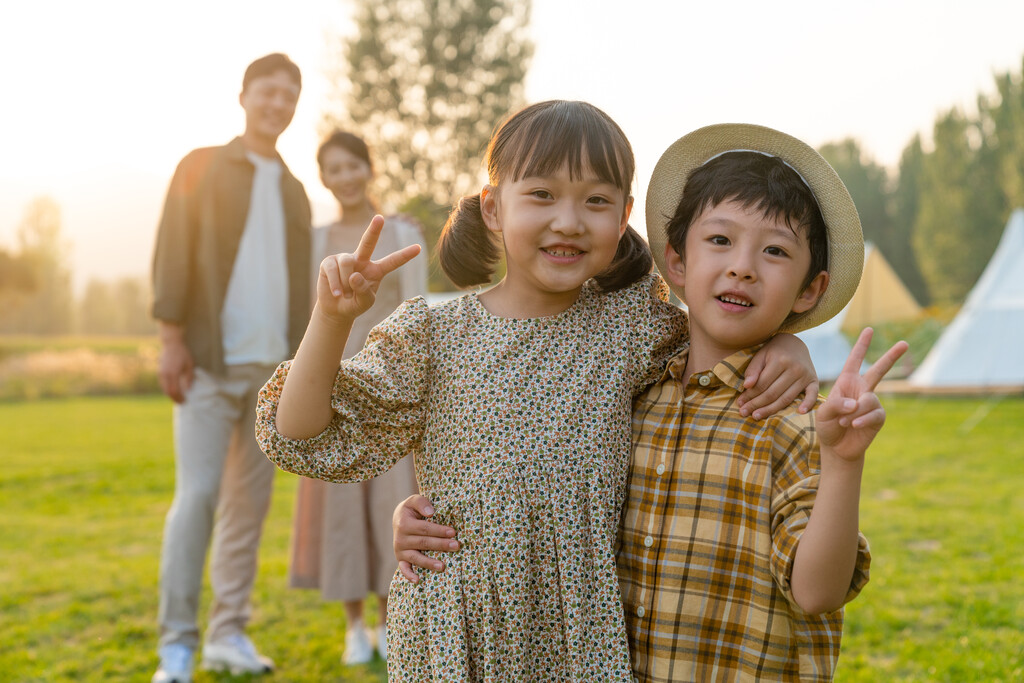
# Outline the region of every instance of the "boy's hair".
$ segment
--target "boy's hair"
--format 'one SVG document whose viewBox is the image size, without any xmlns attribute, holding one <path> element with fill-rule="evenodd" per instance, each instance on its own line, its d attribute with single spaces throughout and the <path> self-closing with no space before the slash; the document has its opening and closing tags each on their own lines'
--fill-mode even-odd
<svg viewBox="0 0 1024 683">
<path fill-rule="evenodd" d="M 246 91 L 249 85 L 254 79 L 272 74 L 280 70 L 286 71 L 293 81 L 301 88 L 301 73 L 298 66 L 286 55 L 282 53 L 271 53 L 252 62 L 247 68 L 243 77 L 242 92 Z"/>
<path fill-rule="evenodd" d="M 628 199 L 635 169 L 632 147 L 619 126 L 603 111 L 586 102 L 553 100 L 528 106 L 507 118 L 493 133 L 487 149 L 485 160 L 490 184 L 496 187 L 504 180 L 514 182 L 524 177 L 551 175 L 566 166 L 572 180 L 578 180 L 587 168 L 603 181 L 615 185 Z M 445 225 L 438 245 L 440 264 L 452 282 L 461 287 L 484 284 L 490 281 L 501 253 L 483 221 L 480 194 L 462 198 L 453 209 Z M 594 277 L 602 290 L 608 292 L 627 287 L 649 272 L 653 264 L 650 248 L 634 229 L 629 226 L 619 241 L 616 255 L 607 269 Z"/>
<path fill-rule="evenodd" d="M 686 236 L 691 225 L 704 211 L 727 201 L 736 201 L 748 210 L 758 209 L 767 220 L 783 220 L 794 233 L 799 229 L 804 229 L 810 248 L 811 262 L 801 288 L 806 288 L 819 272 L 828 270 L 828 241 L 827 228 L 819 206 L 811 190 L 798 173 L 779 158 L 751 151 L 732 151 L 714 158 L 694 170 L 686 181 L 680 201 L 666 228 L 668 244 L 679 254 L 684 256 Z"/>
</svg>

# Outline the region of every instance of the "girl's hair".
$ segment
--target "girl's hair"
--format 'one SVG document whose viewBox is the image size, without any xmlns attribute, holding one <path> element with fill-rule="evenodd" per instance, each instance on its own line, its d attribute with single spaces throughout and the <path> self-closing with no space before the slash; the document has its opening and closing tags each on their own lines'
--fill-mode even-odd
<svg viewBox="0 0 1024 683">
<path fill-rule="evenodd" d="M 628 199 L 635 169 L 632 148 L 619 126 L 603 111 L 585 102 L 554 100 L 531 105 L 511 115 L 493 132 L 485 157 L 489 183 L 497 188 L 503 180 L 514 182 L 524 177 L 551 175 L 566 167 L 572 180 L 579 180 L 587 169 L 602 181 L 615 185 Z M 498 247 L 483 221 L 480 194 L 462 198 L 453 209 L 444 227 L 438 246 L 440 264 L 450 280 L 461 288 L 490 282 L 500 255 Z M 651 271 L 653 261 L 649 246 L 632 227 L 627 226 L 611 265 L 594 278 L 603 291 L 610 292 L 629 286 Z"/>
<path fill-rule="evenodd" d="M 367 143 L 360 137 L 352 133 L 336 129 L 320 144 L 316 156 L 319 169 L 322 173 L 324 169 L 324 158 L 328 149 L 336 147 L 344 150 L 366 163 L 372 176 L 375 175 Z M 373 210 L 377 212 L 377 204 L 368 193 L 366 199 Z"/>
</svg>

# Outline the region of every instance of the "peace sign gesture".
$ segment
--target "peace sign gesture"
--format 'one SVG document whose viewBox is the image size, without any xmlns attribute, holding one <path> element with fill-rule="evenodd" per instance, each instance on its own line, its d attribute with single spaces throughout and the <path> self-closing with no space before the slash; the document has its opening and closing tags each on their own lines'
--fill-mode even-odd
<svg viewBox="0 0 1024 683">
<path fill-rule="evenodd" d="M 835 456 L 852 462 L 863 458 L 867 448 L 884 423 L 885 413 L 874 391 L 879 382 L 909 347 L 905 341 L 897 342 L 861 376 L 860 372 L 873 332 L 871 328 L 865 328 L 861 333 L 827 399 L 817 410 L 817 429 L 822 449 L 829 449 Z"/>
<path fill-rule="evenodd" d="M 354 253 L 341 253 L 326 257 L 320 264 L 317 286 L 317 299 L 320 310 L 328 317 L 339 320 L 351 320 L 366 311 L 373 305 L 378 287 L 383 278 L 415 257 L 420 251 L 420 246 L 416 244 L 407 246 L 376 261 L 371 259 L 385 221 L 381 215 L 375 215 L 363 235 Z"/>
</svg>

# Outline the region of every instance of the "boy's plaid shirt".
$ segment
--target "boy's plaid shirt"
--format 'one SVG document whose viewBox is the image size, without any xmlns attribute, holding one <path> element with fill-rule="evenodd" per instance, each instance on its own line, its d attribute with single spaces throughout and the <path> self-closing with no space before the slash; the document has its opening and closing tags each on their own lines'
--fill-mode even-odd
<svg viewBox="0 0 1024 683">
<path fill-rule="evenodd" d="M 795 403 L 761 422 L 742 417 L 734 406 L 755 348 L 732 355 L 710 371 L 693 375 L 684 390 L 680 382 L 688 354 L 685 350 L 673 359 L 662 378 L 635 401 L 633 423 L 634 456 L 617 557 L 635 680 L 647 682 L 728 680 L 831 681 L 839 652 L 843 610 L 819 616 L 807 615 L 793 601 L 789 581 L 796 546 L 809 518 L 817 490 L 820 461 L 813 414 L 799 415 Z M 866 539 L 861 535 L 857 564 L 847 602 L 867 584 L 870 556 Z"/>
</svg>

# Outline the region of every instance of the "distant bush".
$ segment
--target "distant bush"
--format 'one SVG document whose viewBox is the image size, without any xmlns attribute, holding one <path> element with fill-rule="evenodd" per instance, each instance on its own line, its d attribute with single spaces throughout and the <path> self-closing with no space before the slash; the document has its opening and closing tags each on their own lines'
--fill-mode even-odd
<svg viewBox="0 0 1024 683">
<path fill-rule="evenodd" d="M 159 346 L 153 338 L 121 339 L 74 337 L 53 339 L 18 337 L 0 341 L 0 400 L 19 400 L 94 395 L 144 394 L 160 392 L 157 371 Z"/>
</svg>

